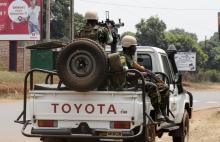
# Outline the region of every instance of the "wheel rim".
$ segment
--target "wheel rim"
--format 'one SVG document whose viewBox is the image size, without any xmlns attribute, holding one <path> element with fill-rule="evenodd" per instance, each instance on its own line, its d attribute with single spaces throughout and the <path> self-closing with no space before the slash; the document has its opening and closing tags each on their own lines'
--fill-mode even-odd
<svg viewBox="0 0 220 142">
<path fill-rule="evenodd" d="M 83 50 L 79 50 L 75 52 L 71 54 L 72 55 L 68 58 L 67 63 L 68 67 L 67 68 L 70 73 L 76 75 L 78 77 L 85 77 L 89 75 L 94 72 L 96 67 L 96 63 L 94 58 L 91 54 L 91 53 L 88 52 Z"/>
</svg>

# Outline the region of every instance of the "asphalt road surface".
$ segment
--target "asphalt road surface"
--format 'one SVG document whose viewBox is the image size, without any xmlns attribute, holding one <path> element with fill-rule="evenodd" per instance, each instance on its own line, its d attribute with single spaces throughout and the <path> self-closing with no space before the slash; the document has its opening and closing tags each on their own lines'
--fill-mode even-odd
<svg viewBox="0 0 220 142">
<path fill-rule="evenodd" d="M 1 103 L 0 106 L 0 131 L 0 142 L 40 142 L 39 138 L 28 138 L 24 137 L 21 133 L 21 129 L 22 125 L 18 124 L 15 124 L 14 121 L 21 112 L 22 108 L 22 101 L 17 101 L 19 102 L 5 103 Z M 199 110 L 207 108 L 218 107 L 220 107 L 220 91 L 204 91 L 202 92 L 192 92 L 194 97 L 194 110 Z"/>
<path fill-rule="evenodd" d="M 205 91 L 201 92 L 197 91 L 196 92 L 192 92 L 192 93 L 194 97 L 194 110 L 200 110 L 208 108 L 219 107 L 220 107 L 220 91 Z"/>
</svg>

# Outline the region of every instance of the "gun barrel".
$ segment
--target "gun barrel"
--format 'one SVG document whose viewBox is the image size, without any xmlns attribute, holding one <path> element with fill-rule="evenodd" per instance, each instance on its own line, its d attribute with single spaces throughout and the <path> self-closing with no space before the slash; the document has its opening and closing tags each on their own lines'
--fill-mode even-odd
<svg viewBox="0 0 220 142">
<path fill-rule="evenodd" d="M 117 23 L 119 24 L 115 24 L 115 27 L 119 28 L 124 26 L 124 23 Z"/>
</svg>

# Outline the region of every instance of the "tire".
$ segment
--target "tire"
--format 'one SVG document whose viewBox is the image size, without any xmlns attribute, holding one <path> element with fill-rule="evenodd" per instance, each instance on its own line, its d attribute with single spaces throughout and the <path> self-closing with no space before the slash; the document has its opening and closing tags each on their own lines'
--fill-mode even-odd
<svg viewBox="0 0 220 142">
<path fill-rule="evenodd" d="M 178 136 L 173 136 L 173 142 L 189 142 L 189 116 L 187 111 L 185 110 L 183 117 L 182 123 L 180 124 L 180 128 L 176 131 L 178 131 L 180 135 Z"/>
<path fill-rule="evenodd" d="M 148 142 L 144 140 L 144 136 L 142 135 L 134 139 L 124 140 L 122 141 L 125 142 Z"/>
<path fill-rule="evenodd" d="M 96 42 L 92 40 L 84 38 L 80 38 L 82 39 L 77 39 L 75 40 L 61 51 L 57 59 L 57 69 L 58 75 L 61 80 L 67 87 L 67 88 L 72 89 L 76 91 L 83 92 L 90 91 L 98 87 L 103 81 L 106 75 L 107 69 L 107 58 L 101 45 L 100 45 Z"/>
<path fill-rule="evenodd" d="M 140 136 L 135 139 L 127 140 L 122 141 L 124 142 L 155 142 L 156 141 L 155 137 L 156 139 L 156 135 L 155 126 L 151 125 L 147 125 L 147 129 L 146 127 L 145 132 L 146 130 L 145 134 L 140 135 Z"/>
</svg>

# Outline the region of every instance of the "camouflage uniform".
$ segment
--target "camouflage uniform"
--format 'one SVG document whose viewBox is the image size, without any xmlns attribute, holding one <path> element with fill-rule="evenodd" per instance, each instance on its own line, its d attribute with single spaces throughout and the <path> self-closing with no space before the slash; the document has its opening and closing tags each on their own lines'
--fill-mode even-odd
<svg viewBox="0 0 220 142">
<path fill-rule="evenodd" d="M 167 102 L 165 101 L 160 99 L 169 98 L 166 96 L 169 96 L 169 89 L 168 87 L 163 91 L 162 96 L 160 96 L 159 89 L 157 88 L 162 87 L 164 88 L 164 84 L 161 84 L 160 87 L 158 82 L 150 82 L 146 81 L 145 84 L 145 88 L 148 95 L 151 101 L 151 103 L 155 111 L 155 120 L 159 122 L 165 121 L 169 123 L 171 123 L 172 122 L 166 114 L 165 110 L 167 105 L 163 105 L 163 102 L 161 105 L 161 101 Z M 122 41 L 123 54 L 120 56 L 124 56 L 126 58 L 126 62 L 127 66 L 129 69 L 134 68 L 140 71 L 142 71 L 144 76 L 148 78 L 145 79 L 149 79 L 150 75 L 145 69 L 145 68 L 141 66 L 134 61 L 134 57 L 136 50 L 137 42 L 136 38 L 132 36 L 127 35 L 123 37 L 121 43 Z M 164 106 L 163 112 L 161 112 L 161 107 Z M 145 70 L 146 72 L 146 73 L 144 72 Z M 133 81 L 135 79 L 134 77 Z M 156 79 L 155 81 L 157 81 Z M 166 104 L 165 102 L 164 104 Z"/>
<path fill-rule="evenodd" d="M 166 109 L 169 104 L 170 91 L 168 86 L 167 85 L 163 85 L 163 89 L 162 87 L 163 91 L 161 93 L 160 91 L 161 99 L 161 106 L 160 107 L 162 112 L 165 117 L 166 117 L 166 112 L 165 114 L 166 110 Z"/>
<path fill-rule="evenodd" d="M 160 104 L 161 102 L 161 95 L 160 97 L 157 85 L 153 84 L 155 83 L 150 82 L 146 81 L 148 82 L 145 82 L 145 86 L 146 92 L 147 92 L 149 97 L 151 101 L 152 106 L 155 106 Z M 126 54 L 123 54 L 122 52 L 121 57 L 124 57 L 126 60 L 126 65 L 128 69 L 131 69 L 134 63 L 134 59 L 133 57 Z"/>
<path fill-rule="evenodd" d="M 80 32 L 78 37 L 81 38 L 88 38 L 98 42 L 99 43 L 104 47 L 106 43 L 107 44 L 110 43 L 112 39 L 109 31 L 107 28 L 99 26 L 99 25 L 92 26 L 90 25 L 86 25 Z"/>
</svg>

